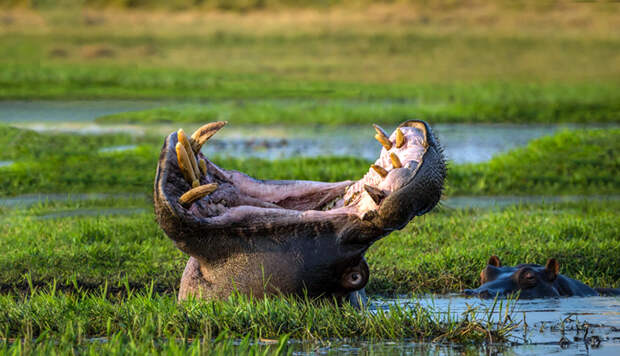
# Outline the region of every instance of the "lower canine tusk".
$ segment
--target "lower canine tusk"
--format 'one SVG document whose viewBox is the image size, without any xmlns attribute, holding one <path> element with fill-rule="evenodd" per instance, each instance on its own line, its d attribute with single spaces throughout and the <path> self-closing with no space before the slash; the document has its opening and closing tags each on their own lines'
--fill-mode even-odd
<svg viewBox="0 0 620 356">
<path fill-rule="evenodd" d="M 185 178 L 188 183 L 193 184 L 193 182 L 197 180 L 192 167 L 190 161 L 189 157 L 182 143 L 178 141 L 176 145 L 176 150 L 179 167 Z"/>
<path fill-rule="evenodd" d="M 205 142 L 209 139 L 216 133 L 224 126 L 229 122 L 226 121 L 219 121 L 206 124 L 201 127 L 194 132 L 191 137 L 192 139 L 192 148 L 194 153 L 198 153 L 201 149 Z"/>
<path fill-rule="evenodd" d="M 183 207 L 187 208 L 191 206 L 194 202 L 210 194 L 218 188 L 218 183 L 211 183 L 196 187 L 190 190 L 185 193 L 179 198 L 179 202 Z"/>
<path fill-rule="evenodd" d="M 178 141 L 182 143 L 188 156 L 191 166 L 194 172 L 195 177 L 199 177 L 201 176 L 195 156 L 189 140 L 183 129 L 179 129 L 177 132 Z"/>
<path fill-rule="evenodd" d="M 379 126 L 375 124 L 372 125 L 375 129 L 377 133 L 374 137 L 383 145 L 386 150 L 390 150 L 392 148 L 392 144 L 388 136 L 384 130 Z"/>
</svg>

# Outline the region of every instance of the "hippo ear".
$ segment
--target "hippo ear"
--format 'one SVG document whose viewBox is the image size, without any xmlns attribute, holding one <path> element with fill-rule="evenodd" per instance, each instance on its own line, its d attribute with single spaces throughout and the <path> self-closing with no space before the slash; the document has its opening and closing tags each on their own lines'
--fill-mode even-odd
<svg viewBox="0 0 620 356">
<path fill-rule="evenodd" d="M 489 265 L 497 267 L 501 267 L 501 262 L 499 258 L 495 255 L 493 255 L 489 258 L 488 262 L 488 266 Z"/>
<path fill-rule="evenodd" d="M 545 272 L 547 276 L 550 281 L 554 281 L 559 273 L 559 267 L 560 269 L 559 262 L 554 258 L 549 258 L 545 266 Z"/>
</svg>

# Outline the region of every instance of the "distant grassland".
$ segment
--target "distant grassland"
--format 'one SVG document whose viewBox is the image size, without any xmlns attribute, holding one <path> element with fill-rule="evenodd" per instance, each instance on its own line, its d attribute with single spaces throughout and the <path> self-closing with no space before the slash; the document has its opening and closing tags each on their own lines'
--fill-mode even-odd
<svg viewBox="0 0 620 356">
<path fill-rule="evenodd" d="M 150 98 L 208 101 L 210 105 L 183 109 L 170 108 L 104 118 L 108 122 L 197 121 L 204 117 L 229 115 L 237 120 L 250 123 L 339 123 L 366 122 L 376 115 L 385 122 L 395 122 L 408 115 L 440 121 L 495 122 L 620 122 L 620 37 L 615 29 L 620 26 L 620 12 L 613 6 L 567 2 L 467 2 L 467 6 L 441 1 L 372 5 L 339 0 L 327 10 L 262 11 L 239 14 L 194 11 L 173 13 L 153 11 L 129 12 L 114 10 L 54 10 L 53 3 L 33 3 L 35 8 L 53 9 L 33 13 L 22 10 L 7 11 L 0 26 L 0 53 L 11 54 L 0 58 L 0 99 Z M 112 8 L 161 6 L 164 2 L 101 2 L 88 3 Z M 308 2 L 266 2 L 262 3 L 269 10 L 284 4 L 314 7 Z M 274 99 L 288 99 L 291 103 L 274 105 Z M 206 9 L 214 2 L 201 3 Z"/>
<path fill-rule="evenodd" d="M 104 135 L 45 134 L 0 125 L 0 161 L 13 161 L 12 165 L 0 167 L 0 197 L 31 193 L 52 193 L 121 192 L 150 194 L 162 138 L 148 137 L 135 138 L 129 135 L 118 134 Z M 618 194 L 620 190 L 620 129 L 565 131 L 550 137 L 535 140 L 526 146 L 495 157 L 488 162 L 473 164 L 451 165 L 448 171 L 446 195 L 554 195 L 577 194 Z M 224 168 L 239 170 L 261 179 L 299 179 L 329 181 L 338 181 L 362 177 L 368 171 L 370 162 L 360 158 L 342 157 L 291 158 L 272 161 L 254 158 L 216 157 L 211 158 Z M 127 151 L 105 152 L 100 149 L 132 144 L 137 146 Z"/>
</svg>

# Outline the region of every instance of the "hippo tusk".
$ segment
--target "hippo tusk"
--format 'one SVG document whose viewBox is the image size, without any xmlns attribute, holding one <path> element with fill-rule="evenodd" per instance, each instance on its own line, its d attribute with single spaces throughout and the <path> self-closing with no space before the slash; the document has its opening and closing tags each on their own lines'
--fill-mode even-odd
<svg viewBox="0 0 620 356">
<path fill-rule="evenodd" d="M 381 143 L 386 150 L 390 150 L 392 148 L 392 144 L 386 132 L 379 126 L 375 124 L 372 125 L 375 129 L 377 133 L 376 132 L 375 139 L 376 139 Z"/>
<path fill-rule="evenodd" d="M 376 188 L 365 183 L 364 188 L 365 190 L 377 205 L 379 205 L 381 201 L 386 197 L 385 193 L 379 189 Z"/>
<path fill-rule="evenodd" d="M 203 198 L 208 195 L 215 191 L 218 187 L 218 183 L 211 183 L 196 187 L 190 190 L 185 193 L 179 198 L 179 202 L 183 207 L 188 208 L 196 201 Z"/>
<path fill-rule="evenodd" d="M 207 168 L 206 163 L 204 159 L 200 159 L 199 162 L 199 167 L 203 175 L 206 175 L 207 173 Z"/>
<path fill-rule="evenodd" d="M 179 142 L 182 144 L 187 154 L 195 177 L 198 178 L 202 175 L 199 169 L 197 164 L 195 155 L 192 153 L 194 152 L 188 139 L 183 129 L 179 129 L 177 132 Z"/>
<path fill-rule="evenodd" d="M 192 140 L 192 148 L 195 153 L 199 153 L 201 149 L 205 142 L 208 140 L 223 127 L 229 122 L 227 121 L 216 121 L 218 122 L 209 123 L 204 125 L 195 131 L 191 136 Z"/>
<path fill-rule="evenodd" d="M 394 168 L 402 168 L 402 164 L 398 156 L 393 152 L 391 152 L 390 155 L 390 159 Z"/>
<path fill-rule="evenodd" d="M 401 148 L 405 143 L 405 137 L 401 129 L 399 128 L 397 128 L 396 133 L 396 148 Z"/>
<path fill-rule="evenodd" d="M 385 178 L 386 177 L 388 173 L 384 168 L 380 166 L 375 164 L 371 164 L 371 168 L 378 174 L 383 178 Z"/>
<path fill-rule="evenodd" d="M 187 182 L 191 184 L 195 189 L 199 184 L 197 178 L 194 173 L 193 169 L 191 165 L 190 159 L 182 143 L 178 142 L 176 145 L 176 151 L 179 167 L 181 171 Z"/>
</svg>

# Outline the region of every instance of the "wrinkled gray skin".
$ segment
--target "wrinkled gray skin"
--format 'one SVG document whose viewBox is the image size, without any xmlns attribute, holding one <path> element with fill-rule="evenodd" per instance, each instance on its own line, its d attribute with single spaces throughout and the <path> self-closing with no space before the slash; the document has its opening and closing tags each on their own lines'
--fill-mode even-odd
<svg viewBox="0 0 620 356">
<path fill-rule="evenodd" d="M 200 178 L 200 184 L 218 183 L 218 189 L 186 209 L 178 203 L 179 197 L 191 188 L 180 172 L 175 150 L 177 132 L 166 137 L 160 156 L 154 185 L 154 205 L 158 223 L 179 249 L 191 256 L 182 277 L 179 294 L 180 301 L 191 296 L 202 298 L 224 298 L 235 291 L 259 297 L 269 294 L 307 294 L 312 297 L 321 296 L 348 298 L 355 303 L 363 298 L 363 289 L 369 279 L 369 271 L 363 254 L 374 242 L 395 230 L 401 229 L 414 217 L 430 211 L 439 201 L 443 187 L 446 169 L 443 155 L 428 124 L 413 120 L 400 125 L 407 142 L 400 148 L 383 149 L 376 163 L 390 172 L 385 178 L 372 169 L 359 181 L 329 182 L 257 180 L 239 172 L 220 168 L 199 153 L 196 157 L 206 159 L 208 173 Z M 377 204 L 364 187 L 364 183 L 377 188 L 381 193 Z M 394 168 L 389 158 L 389 152 L 398 154 L 403 168 Z M 391 143 L 396 141 L 396 132 L 390 136 Z"/>
<path fill-rule="evenodd" d="M 481 273 L 481 286 L 476 289 L 467 289 L 463 291 L 467 295 L 488 298 L 503 297 L 518 293 L 520 299 L 527 299 L 577 296 L 582 297 L 604 295 L 620 295 L 620 290 L 609 288 L 598 288 L 594 289 L 574 279 L 569 278 L 559 273 L 559 263 L 554 259 L 549 259 L 545 266 L 534 264 L 522 264 L 515 266 L 502 266 L 498 256 L 491 256 L 486 267 Z"/>
</svg>

